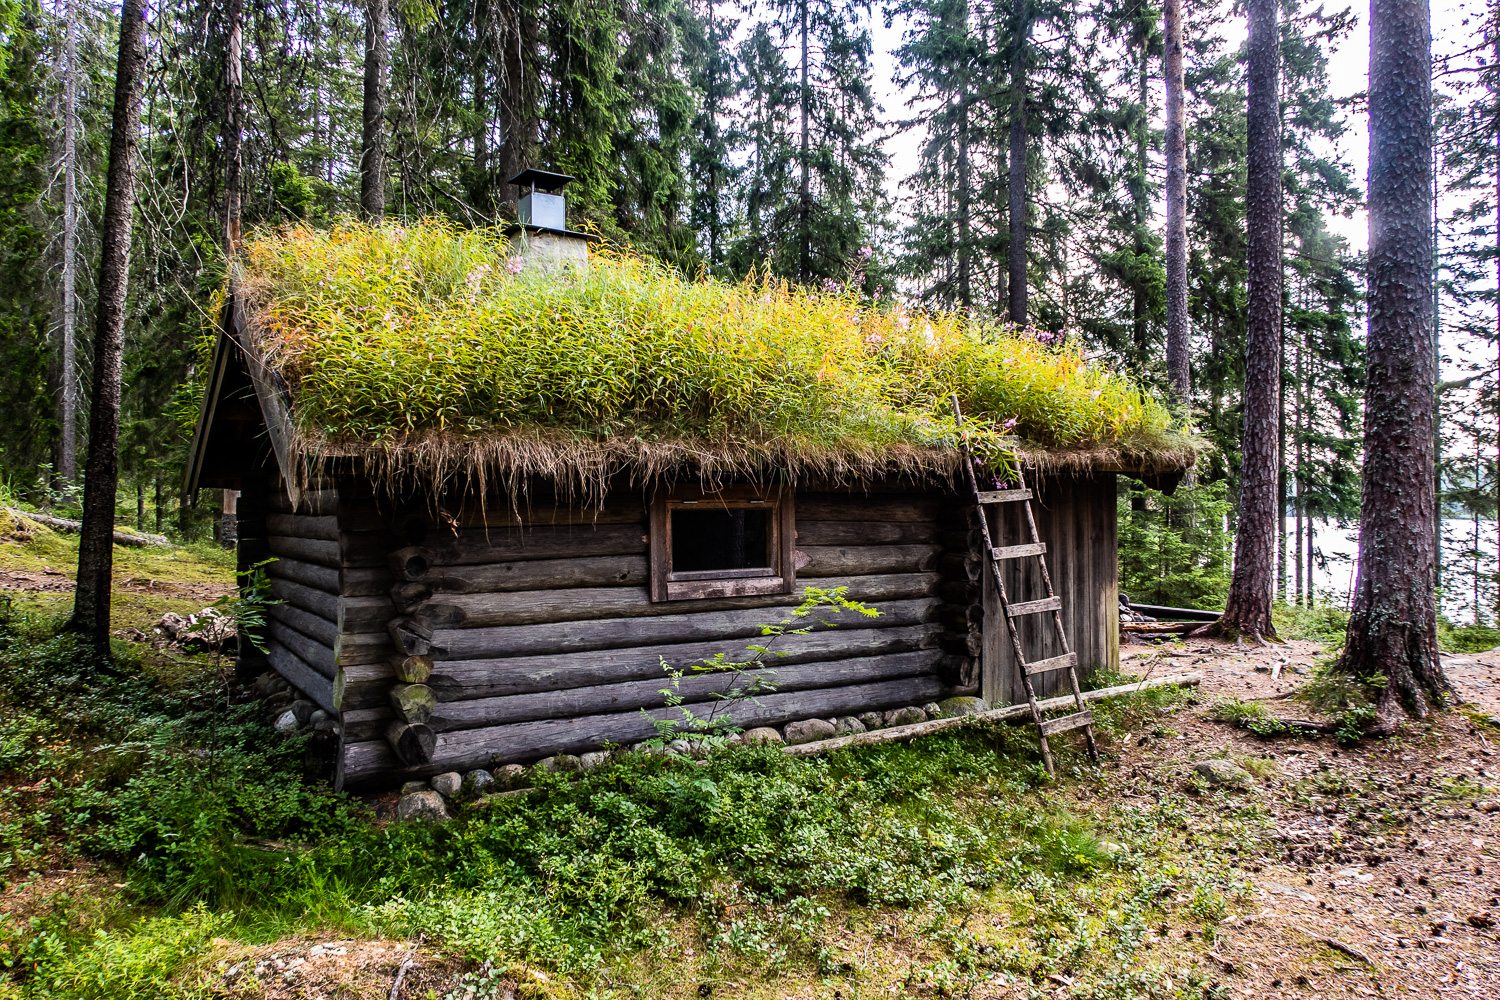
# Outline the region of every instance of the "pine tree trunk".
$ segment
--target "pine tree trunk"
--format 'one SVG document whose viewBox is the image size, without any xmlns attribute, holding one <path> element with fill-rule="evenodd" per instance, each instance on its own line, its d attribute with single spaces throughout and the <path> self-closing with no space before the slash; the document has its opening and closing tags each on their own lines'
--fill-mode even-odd
<svg viewBox="0 0 1500 1000">
<path fill-rule="evenodd" d="M 77 477 L 77 420 L 79 407 L 76 338 L 77 297 L 76 293 L 77 257 L 77 135 L 78 119 L 77 104 L 78 82 L 76 36 L 76 13 L 73 0 L 67 0 L 65 9 L 64 126 L 64 196 L 63 229 L 61 384 L 61 431 L 58 468 L 58 476 L 65 485 L 75 482 Z"/>
<path fill-rule="evenodd" d="M 1204 632 L 1234 630 L 1257 637 L 1275 637 L 1271 611 L 1276 579 L 1274 560 L 1276 550 L 1281 352 L 1282 239 L 1282 152 L 1279 122 L 1279 53 L 1277 0 L 1249 0 L 1247 138 L 1248 317 L 1241 477 L 1233 573 L 1224 616 Z"/>
<path fill-rule="evenodd" d="M 118 479 L 118 443 L 125 313 L 145 54 L 145 0 L 123 0 L 101 238 L 101 253 L 95 328 L 93 386 L 74 610 L 67 627 L 86 636 L 100 653 L 107 654 L 109 637 L 114 509 Z"/>
<path fill-rule="evenodd" d="M 378 222 L 384 218 L 386 158 L 384 127 L 389 28 L 387 0 L 367 0 L 363 90 L 363 115 L 361 173 L 361 214 L 367 221 Z"/>
<path fill-rule="evenodd" d="M 535 20 L 521 2 L 510 2 L 500 8 L 504 21 L 496 26 L 501 48 L 500 73 L 493 99 L 500 135 L 500 143 L 496 152 L 498 176 L 505 181 L 532 165 L 536 144 L 536 123 L 533 111 L 533 69 L 537 44 L 537 28 Z M 504 204 L 513 205 L 516 197 L 513 186 L 505 186 Z"/>
<path fill-rule="evenodd" d="M 972 307 L 971 281 L 971 175 L 969 145 L 969 108 L 966 82 L 965 91 L 960 97 L 957 160 L 958 202 L 957 209 L 958 223 L 957 298 L 960 307 L 966 314 Z"/>
<path fill-rule="evenodd" d="M 811 100 L 811 92 L 809 84 L 809 39 L 808 6 L 810 0 L 801 0 L 799 8 L 801 51 L 801 84 L 799 97 L 800 113 L 800 166 L 799 221 L 799 278 L 804 283 L 810 280 L 810 212 L 811 204 L 810 181 L 810 158 L 809 107 Z"/>
<path fill-rule="evenodd" d="M 1026 200 L 1027 172 L 1026 152 L 1027 114 L 1026 103 L 1027 91 L 1025 51 L 1029 35 L 1030 20 L 1028 0 L 1013 0 L 1014 27 L 1012 34 L 1009 149 L 1009 233 L 1008 264 L 1009 278 L 1008 313 L 1010 321 L 1017 326 L 1026 326 L 1028 307 Z"/>
<path fill-rule="evenodd" d="M 243 17 L 242 0 L 226 0 L 226 13 L 228 33 L 226 51 L 226 102 L 223 126 L 223 144 L 225 163 L 225 214 L 224 247 L 226 258 L 232 255 L 241 238 L 241 149 L 243 106 L 243 75 L 242 71 Z"/>
<path fill-rule="evenodd" d="M 1143 33 L 1136 61 L 1138 92 L 1139 118 L 1136 124 L 1136 163 L 1132 194 L 1134 223 L 1132 249 L 1138 261 L 1144 259 L 1147 249 L 1147 230 L 1149 206 L 1147 200 L 1149 147 L 1147 125 L 1149 96 L 1148 53 L 1149 36 Z M 1145 285 L 1137 281 L 1133 296 L 1132 309 L 1132 330 L 1135 353 L 1135 363 L 1139 371 L 1144 372 L 1148 365 L 1148 320 L 1149 304 Z"/>
<path fill-rule="evenodd" d="M 1166 261 L 1167 365 L 1170 400 L 1175 406 L 1186 409 L 1190 392 L 1186 214 L 1186 164 L 1182 0 L 1166 0 L 1164 8 L 1164 66 L 1166 114 L 1165 154 L 1166 160 Z"/>
<path fill-rule="evenodd" d="M 1389 680 L 1378 701 L 1378 732 L 1394 729 L 1403 709 L 1419 718 L 1453 691 L 1438 659 L 1434 583 L 1432 443 L 1435 374 L 1432 341 L 1432 288 L 1430 22 L 1426 0 L 1372 0 L 1370 30 L 1368 204 L 1369 208 L 1368 329 L 1360 546 L 1354 597 L 1340 669 L 1355 676 L 1383 675 Z"/>
</svg>

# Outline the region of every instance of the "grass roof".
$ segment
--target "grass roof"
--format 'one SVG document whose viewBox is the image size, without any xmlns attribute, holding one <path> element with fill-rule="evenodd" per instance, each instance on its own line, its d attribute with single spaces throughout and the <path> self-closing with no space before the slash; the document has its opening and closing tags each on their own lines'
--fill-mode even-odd
<svg viewBox="0 0 1500 1000">
<path fill-rule="evenodd" d="M 297 447 L 305 458 L 358 457 L 389 475 L 536 474 L 587 485 L 628 467 L 650 473 L 689 466 L 709 475 L 779 468 L 844 476 L 899 470 L 951 474 L 956 467 L 949 393 L 957 392 L 986 456 L 997 465 L 1009 454 L 1052 466 L 1122 465 L 1158 469 L 1182 467 L 1192 461 L 1192 442 L 1171 431 L 1167 410 L 1121 375 L 1087 363 L 1076 349 L 959 316 L 867 305 L 850 292 L 805 289 L 774 280 L 691 280 L 650 259 L 596 248 L 587 270 L 547 271 L 519 255 L 500 233 L 426 221 L 410 225 L 341 223 L 329 231 L 297 226 L 259 232 L 246 242 L 235 271 L 235 289 L 249 313 L 254 344 L 290 389 Z"/>
</svg>

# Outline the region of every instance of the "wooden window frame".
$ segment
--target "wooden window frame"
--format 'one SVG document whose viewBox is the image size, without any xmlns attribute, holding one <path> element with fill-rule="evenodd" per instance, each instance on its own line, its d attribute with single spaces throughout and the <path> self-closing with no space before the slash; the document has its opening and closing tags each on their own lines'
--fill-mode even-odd
<svg viewBox="0 0 1500 1000">
<path fill-rule="evenodd" d="M 649 535 L 650 557 L 650 598 L 654 602 L 791 593 L 795 590 L 795 532 L 793 493 L 789 487 L 727 486 L 717 490 L 705 490 L 699 487 L 680 486 L 658 489 L 651 500 Z M 671 513 L 677 509 L 713 507 L 728 509 L 772 509 L 769 519 L 772 566 L 765 568 L 673 572 L 671 566 Z"/>
</svg>

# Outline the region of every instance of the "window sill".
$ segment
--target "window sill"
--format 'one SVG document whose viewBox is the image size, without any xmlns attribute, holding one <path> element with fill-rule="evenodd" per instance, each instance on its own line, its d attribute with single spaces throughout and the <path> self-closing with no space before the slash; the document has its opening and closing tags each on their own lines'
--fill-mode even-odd
<svg viewBox="0 0 1500 1000">
<path fill-rule="evenodd" d="M 781 576 L 760 576 L 747 578 L 723 578 L 708 580 L 669 580 L 666 584 L 666 600 L 683 600 L 790 593 L 787 581 Z"/>
</svg>

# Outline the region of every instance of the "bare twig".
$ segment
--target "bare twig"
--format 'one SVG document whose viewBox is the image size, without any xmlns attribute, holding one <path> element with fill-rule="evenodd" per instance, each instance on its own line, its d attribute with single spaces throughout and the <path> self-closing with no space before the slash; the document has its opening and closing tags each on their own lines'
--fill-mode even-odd
<svg viewBox="0 0 1500 1000">
<path fill-rule="evenodd" d="M 417 940 L 412 946 L 404 959 L 398 967 L 393 984 L 388 996 L 388 1000 L 398 1000 L 401 986 L 407 973 L 415 964 L 415 956 L 425 936 L 425 933 L 419 933 Z"/>
<path fill-rule="evenodd" d="M 1356 948 L 1336 939 L 1316 934 L 1306 928 L 1295 924 L 1295 928 L 1315 941 L 1373 967 L 1375 963 L 1371 958 Z"/>
</svg>

